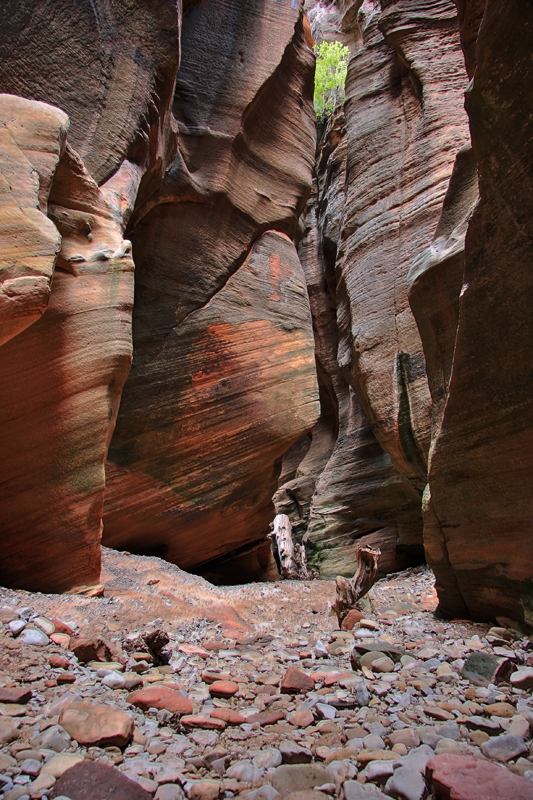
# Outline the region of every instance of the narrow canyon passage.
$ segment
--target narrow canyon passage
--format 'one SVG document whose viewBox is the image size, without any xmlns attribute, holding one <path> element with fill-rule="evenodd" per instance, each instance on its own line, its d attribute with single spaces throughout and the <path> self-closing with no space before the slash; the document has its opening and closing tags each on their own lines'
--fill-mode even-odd
<svg viewBox="0 0 533 800">
<path fill-rule="evenodd" d="M 527 0 L 213 0 L 7 0 L 0 10 L 0 706 L 0 800 L 371 800 L 533 800 L 533 448 L 532 293 L 533 145 L 533 5 Z M 292 532 L 303 580 L 288 580 L 270 533 L 279 520 Z M 378 581 L 340 614 L 339 586 L 355 585 L 364 551 Z"/>
</svg>

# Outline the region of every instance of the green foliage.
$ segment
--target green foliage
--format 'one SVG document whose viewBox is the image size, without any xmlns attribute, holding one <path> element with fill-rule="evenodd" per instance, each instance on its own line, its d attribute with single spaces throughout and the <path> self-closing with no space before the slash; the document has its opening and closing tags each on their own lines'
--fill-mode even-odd
<svg viewBox="0 0 533 800">
<path fill-rule="evenodd" d="M 344 102 L 345 96 L 345 84 L 349 53 L 349 48 L 338 41 L 328 42 L 324 41 L 319 46 L 315 46 L 316 62 L 314 99 L 314 107 L 318 117 L 330 114 L 336 106 Z"/>
</svg>

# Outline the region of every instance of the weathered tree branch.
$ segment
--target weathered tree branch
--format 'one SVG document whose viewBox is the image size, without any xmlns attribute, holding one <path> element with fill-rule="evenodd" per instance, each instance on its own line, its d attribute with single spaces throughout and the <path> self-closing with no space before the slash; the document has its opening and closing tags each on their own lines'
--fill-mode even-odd
<svg viewBox="0 0 533 800">
<path fill-rule="evenodd" d="M 379 548 L 368 546 L 356 546 L 356 556 L 358 564 L 357 570 L 353 578 L 349 579 L 340 576 L 336 577 L 336 586 L 337 596 L 336 601 L 332 605 L 332 609 L 337 616 L 340 626 L 350 610 L 358 608 L 358 602 L 370 589 L 376 581 L 378 573 L 378 562 L 381 552 Z"/>
<path fill-rule="evenodd" d="M 292 527 L 288 516 L 284 514 L 279 514 L 274 518 L 273 530 L 270 536 L 276 540 L 277 547 L 280 561 L 280 569 L 282 577 L 290 579 L 306 580 L 309 576 L 307 565 L 306 554 L 304 545 L 294 544 L 292 537 Z"/>
</svg>

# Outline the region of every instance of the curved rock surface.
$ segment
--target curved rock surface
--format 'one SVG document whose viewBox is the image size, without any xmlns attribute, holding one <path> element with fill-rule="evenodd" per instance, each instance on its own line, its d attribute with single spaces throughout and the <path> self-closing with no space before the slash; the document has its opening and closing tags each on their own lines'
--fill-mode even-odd
<svg viewBox="0 0 533 800">
<path fill-rule="evenodd" d="M 118 419 L 108 466 L 104 541 L 110 546 L 157 554 L 186 567 L 198 565 L 267 535 L 272 514 L 271 498 L 276 484 L 275 464 L 287 447 L 317 420 L 318 404 L 310 313 L 302 270 L 293 243 L 281 233 L 269 232 L 256 241 L 247 260 L 205 307 L 194 312 L 164 341 L 157 367 L 165 366 L 165 379 L 160 378 L 156 402 Z"/>
<path fill-rule="evenodd" d="M 305 231 L 298 250 L 306 278 L 314 324 L 316 358 L 321 400 L 321 418 L 308 437 L 299 441 L 285 457 L 278 491 L 274 498 L 278 513 L 289 513 L 297 536 L 303 536 L 306 541 L 308 561 L 324 575 L 353 574 L 356 568 L 355 543 L 378 544 L 382 551 L 379 570 L 386 572 L 401 568 L 404 556 L 397 550 L 399 536 L 403 546 L 419 540 L 421 523 L 419 494 L 394 468 L 389 457 L 376 440 L 356 394 L 345 378 L 338 364 L 337 292 L 336 259 L 341 238 L 345 200 L 346 134 L 344 113 L 339 112 L 328 120 L 322 131 L 317 153 L 315 186 L 308 206 Z"/>
<path fill-rule="evenodd" d="M 0 203 L 2 211 L 0 226 L 0 346 L 38 319 L 47 308 L 56 258 L 60 246 L 61 238 L 56 228 L 46 216 L 48 195 L 52 178 L 64 148 L 69 119 L 63 112 L 51 106 L 3 93 L 0 97 Z"/>
<path fill-rule="evenodd" d="M 436 573 L 441 609 L 445 614 L 490 619 L 498 614 L 532 624 L 531 585 L 533 558 L 529 530 L 533 509 L 531 413 L 533 392 L 529 355 L 533 346 L 530 302 L 533 252 L 531 242 L 531 213 L 533 198 L 529 177 L 533 166 L 530 142 L 533 131 L 531 117 L 524 113 L 523 99 L 533 76 L 529 43 L 533 28 L 533 9 L 515 1 L 502 6 L 488 0 L 475 46 L 470 48 L 470 63 L 475 64 L 472 84 L 466 96 L 473 146 L 479 170 L 480 200 L 471 217 L 466 235 L 463 279 L 458 302 L 458 325 L 446 404 L 432 444 L 426 510 L 425 535 L 428 557 Z M 469 28 L 463 38 L 472 39 Z"/>
<path fill-rule="evenodd" d="M 0 579 L 5 585 L 30 587 L 35 590 L 62 590 L 99 581 L 101 520 L 105 482 L 104 462 L 123 384 L 131 361 L 131 310 L 133 302 L 133 265 L 130 242 L 124 241 L 110 205 L 77 156 L 67 145 L 56 170 L 48 198 L 48 210 L 57 225 L 46 224 L 63 234 L 47 311 L 35 322 L 0 348 L 2 424 L 0 428 L 0 471 L 2 490 L 0 521 L 3 537 Z"/>
<path fill-rule="evenodd" d="M 271 500 L 277 477 L 276 463 L 284 451 L 313 425 L 318 415 L 311 322 L 303 277 L 294 247 L 280 234 L 264 232 L 273 229 L 292 238 L 310 187 L 315 145 L 314 113 L 311 105 L 313 57 L 305 41 L 302 15 L 296 3 L 244 5 L 230 0 L 199 3 L 183 17 L 182 56 L 172 109 L 179 128 L 179 152 L 159 191 L 137 209 L 131 223 L 136 271 L 133 366 L 123 392 L 119 417 L 110 452 L 104 531 L 104 543 L 158 553 L 190 569 L 266 536 L 273 511 Z"/>
</svg>

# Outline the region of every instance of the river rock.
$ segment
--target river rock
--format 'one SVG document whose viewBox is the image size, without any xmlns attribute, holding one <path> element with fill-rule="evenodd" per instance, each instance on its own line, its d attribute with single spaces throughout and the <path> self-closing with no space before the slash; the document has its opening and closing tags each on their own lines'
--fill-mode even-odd
<svg viewBox="0 0 533 800">
<path fill-rule="evenodd" d="M 466 756 L 448 755 L 440 755 L 430 760 L 427 765 L 426 776 L 430 789 L 439 800 L 448 800 L 452 797 L 457 800 L 477 800 L 481 797 L 485 800 L 500 800 L 511 797 L 515 800 L 533 800 L 533 783 L 524 778 L 514 775 L 507 770 L 484 759 Z"/>
<path fill-rule="evenodd" d="M 131 739 L 134 728 L 134 722 L 131 716 L 111 706 L 97 705 L 86 703 L 72 703 L 64 708 L 59 718 L 59 724 L 66 730 L 68 734 L 80 744 L 90 746 L 113 746 L 124 747 Z"/>
<path fill-rule="evenodd" d="M 63 795 L 74 800 L 93 800 L 97 797 L 113 797 L 113 800 L 150 800 L 152 794 L 146 791 L 137 783 L 124 776 L 119 770 L 99 762 L 84 760 L 65 771 L 55 784 L 50 796 L 51 800 L 58 798 Z"/>
</svg>

